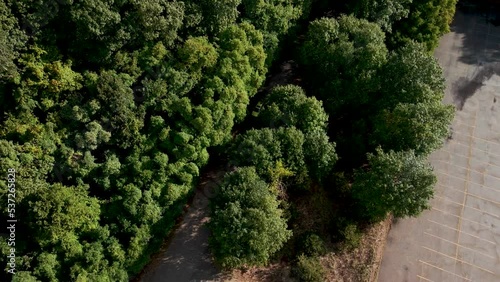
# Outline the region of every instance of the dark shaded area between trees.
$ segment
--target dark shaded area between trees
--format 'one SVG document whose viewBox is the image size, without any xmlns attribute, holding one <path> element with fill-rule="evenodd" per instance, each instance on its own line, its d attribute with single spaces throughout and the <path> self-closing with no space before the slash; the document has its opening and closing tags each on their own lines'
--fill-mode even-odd
<svg viewBox="0 0 500 282">
<path fill-rule="evenodd" d="M 16 169 L 16 217 L 21 219 L 16 226 L 16 275 L 0 274 L 1 281 L 127 281 L 143 268 L 171 229 L 210 158 L 231 167 L 211 204 L 211 244 L 217 265 L 227 268 L 262 264 L 281 258 L 297 263 L 295 275 L 306 281 L 322 278 L 314 274 L 323 243 L 344 241 L 354 245 L 362 226 L 383 219 L 389 212 L 399 217 L 414 216 L 426 208 L 435 179 L 424 158 L 444 142 L 454 110 L 441 104 L 445 82 L 436 60 L 430 54 L 440 36 L 448 31 L 456 2 L 452 0 L 366 0 L 342 2 L 319 0 L 116 1 L 58 0 L 37 2 L 4 0 L 0 2 L 0 106 L 3 112 L 0 145 L 0 170 Z M 295 85 L 285 85 L 258 92 L 268 74 L 277 71 L 282 61 L 293 60 L 297 66 Z M 310 198 L 318 213 L 318 220 L 305 217 L 297 208 Z M 2 262 L 5 266 L 10 247 L 1 239 Z M 2 181 L 0 197 L 6 203 L 8 182 Z M 0 221 L 10 216 L 3 210 Z M 319 223 L 310 228 L 308 220 Z"/>
</svg>

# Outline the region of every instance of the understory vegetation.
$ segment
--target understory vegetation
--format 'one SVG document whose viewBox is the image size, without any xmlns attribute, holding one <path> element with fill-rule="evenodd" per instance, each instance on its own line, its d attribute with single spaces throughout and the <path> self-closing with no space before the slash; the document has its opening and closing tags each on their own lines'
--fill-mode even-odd
<svg viewBox="0 0 500 282">
<path fill-rule="evenodd" d="M 197 184 L 200 175 L 214 161 L 227 163 L 229 170 L 210 205 L 210 244 L 216 263 L 223 268 L 265 265 L 274 260 L 287 259 L 295 266 L 293 273 L 302 281 L 324 281 L 324 272 L 318 260 L 329 244 L 340 242 L 355 247 L 364 226 L 383 220 L 390 213 L 397 217 L 416 216 L 428 206 L 436 179 L 425 157 L 441 146 L 447 135 L 455 109 L 442 103 L 445 85 L 442 71 L 432 54 L 440 36 L 448 31 L 457 0 L 363 0 L 341 1 L 313 0 L 183 0 L 118 1 L 66 0 L 29 1 L 0 0 L 0 150 L 0 169 L 4 175 L 15 169 L 16 274 L 0 273 L 0 281 L 128 281 L 143 269 L 170 231 Z M 259 92 L 283 60 L 293 60 L 297 65 L 295 82 Z M 7 267 L 12 246 L 8 245 L 7 233 L 2 233 L 0 262 Z M 7 204 L 7 180 L 0 182 L 0 199 Z M 3 208 L 0 219 L 6 222 L 11 215 Z"/>
</svg>

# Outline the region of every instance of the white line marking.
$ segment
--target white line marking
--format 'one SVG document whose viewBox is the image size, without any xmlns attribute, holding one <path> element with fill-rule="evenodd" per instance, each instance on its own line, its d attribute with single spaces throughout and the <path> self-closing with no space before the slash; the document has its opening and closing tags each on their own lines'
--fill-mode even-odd
<svg viewBox="0 0 500 282">
<path fill-rule="evenodd" d="M 479 209 L 468 205 L 464 205 L 453 201 L 445 197 L 443 197 L 435 195 L 434 198 L 440 198 L 453 204 L 461 206 L 464 208 L 469 208 L 477 211 L 497 218 L 500 219 L 500 216 L 486 211 L 482 210 Z M 483 198 L 477 197 L 478 198 L 482 200 L 488 201 L 488 200 Z M 469 194 L 466 195 L 470 196 L 474 196 L 475 195 Z M 495 203 L 497 202 L 492 202 Z"/>
<path fill-rule="evenodd" d="M 467 278 L 454 273 L 446 270 L 440 267 L 434 265 L 428 262 L 420 260 L 417 260 L 421 263 L 428 265 L 432 267 L 440 270 L 444 272 L 452 275 L 463 279 L 468 281 L 472 281 L 472 280 Z"/>
<path fill-rule="evenodd" d="M 430 222 L 446 228 L 451 229 L 457 232 L 463 233 L 464 234 L 475 238 L 486 242 L 491 244 L 495 246 L 497 245 L 496 242 L 490 241 L 486 239 L 480 237 L 455 228 L 429 219 L 426 219 Z"/>
<path fill-rule="evenodd" d="M 431 282 L 436 282 L 432 280 L 431 280 L 419 275 L 416 276 L 419 278 L 419 279 Z"/>
<path fill-rule="evenodd" d="M 496 258 L 487 254 L 481 253 L 480 251 L 467 247 L 464 246 L 449 240 L 443 238 L 438 236 L 424 231 L 424 234 L 441 240 L 454 245 L 458 247 L 464 248 L 482 255 L 492 259 L 494 259 Z"/>
<path fill-rule="evenodd" d="M 495 201 L 493 200 L 487 199 L 483 197 L 473 194 L 469 193 L 466 194 L 469 196 L 471 196 L 485 201 L 493 203 L 497 205 L 500 205 L 500 202 Z M 498 215 L 494 215 L 497 216 L 498 218 Z"/>
<path fill-rule="evenodd" d="M 463 136 L 470 137 L 471 139 L 480 140 L 485 142 L 494 144 L 495 145 L 499 145 L 500 147 L 500 143 L 493 141 L 489 140 L 479 137 L 477 137 L 471 134 L 468 134 L 462 133 L 458 131 L 452 133 L 455 135 L 456 134 Z M 474 125 L 473 129 L 477 128 Z M 462 143 L 460 142 L 454 141 L 457 143 Z M 455 139 L 450 139 L 453 140 Z"/>
<path fill-rule="evenodd" d="M 498 191 L 500 190 L 496 189 L 486 186 L 483 184 L 482 184 L 468 180 L 455 176 L 449 174 L 444 172 L 435 170 L 434 172 L 441 174 L 458 179 L 462 181 L 469 182 L 469 183 L 478 185 L 483 187 L 484 188 L 490 189 L 491 190 Z M 459 191 L 463 192 L 463 191 L 447 186 L 445 187 L 450 188 Z"/>
<path fill-rule="evenodd" d="M 478 173 L 480 174 L 484 174 L 485 173 L 474 169 L 473 169 L 455 164 L 448 161 L 437 159 L 432 160 L 438 162 L 439 162 L 451 165 L 453 167 L 455 167 Z M 495 165 L 490 163 L 482 162 L 482 164 L 485 164 L 492 167 L 499 168 L 500 168 L 500 166 Z M 486 174 L 490 177 L 492 177 L 500 180 L 500 177 L 492 176 L 494 175 Z M 465 156 L 464 158 L 466 158 Z M 470 158 L 469 159 L 470 161 Z"/>
<path fill-rule="evenodd" d="M 444 184 L 438 181 L 439 182 L 435 185 L 438 186 L 443 187 L 443 188 L 451 190 L 458 192 L 462 194 L 465 194 L 465 192 L 461 190 L 455 188 Z"/>
<path fill-rule="evenodd" d="M 465 218 L 463 218 L 457 215 L 441 210 L 434 207 L 432 207 L 432 210 L 435 210 L 441 212 L 441 213 L 450 215 L 458 218 L 461 219 L 477 224 L 489 230 L 491 227 L 475 221 Z M 460 226 L 459 227 L 460 229 Z"/>
<path fill-rule="evenodd" d="M 499 157 L 500 157 L 500 155 L 495 153 L 483 150 L 476 147 L 473 147 L 474 150 L 477 150 L 494 156 Z M 467 147 L 469 147 L 473 144 L 468 144 L 468 145 L 457 141 L 452 139 L 452 140 L 449 141 L 450 143 Z M 447 150 L 441 149 L 445 152 L 451 153 L 454 154 L 456 153 Z M 500 147 L 500 144 L 496 143 L 493 144 L 498 144 Z M 463 156 L 462 154 L 461 156 Z M 464 157 L 466 157 L 465 155 Z"/>
<path fill-rule="evenodd" d="M 478 266 L 463 260 L 456 258 L 450 256 L 432 249 L 424 246 L 421 247 L 423 248 L 430 251 L 438 254 L 444 256 L 462 263 L 467 264 L 471 266 L 481 270 L 495 275 L 495 273 L 489 270 Z M 459 276 L 458 274 L 457 276 Z"/>
</svg>

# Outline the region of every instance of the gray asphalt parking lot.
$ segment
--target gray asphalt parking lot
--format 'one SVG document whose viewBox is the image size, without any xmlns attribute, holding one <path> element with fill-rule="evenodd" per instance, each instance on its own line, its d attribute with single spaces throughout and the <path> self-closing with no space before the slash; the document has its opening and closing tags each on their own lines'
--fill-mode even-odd
<svg viewBox="0 0 500 282">
<path fill-rule="evenodd" d="M 399 220 L 394 223 L 389 235 L 380 270 L 378 281 L 389 282 L 433 281 L 437 282 L 456 281 L 476 281 L 481 282 L 500 281 L 500 27 L 496 27 L 488 21 L 496 16 L 493 10 L 486 14 L 465 14 L 457 11 L 451 32 L 443 37 L 435 54 L 445 72 L 447 87 L 444 102 L 457 105 L 457 113 L 452 125 L 453 133 L 441 150 L 437 151 L 430 156 L 430 161 L 434 167 L 438 180 L 435 196 L 431 202 L 432 208 L 417 218 Z"/>
</svg>

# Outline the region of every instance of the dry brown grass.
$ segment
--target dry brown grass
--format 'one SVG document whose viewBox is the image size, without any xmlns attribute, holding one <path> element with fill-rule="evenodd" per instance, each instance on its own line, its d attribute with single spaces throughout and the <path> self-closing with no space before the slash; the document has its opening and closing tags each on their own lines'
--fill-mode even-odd
<svg viewBox="0 0 500 282">
<path fill-rule="evenodd" d="M 296 281 L 290 275 L 291 268 L 288 264 L 282 263 L 277 264 L 273 264 L 267 267 L 255 267 L 244 271 L 240 270 L 234 270 L 224 278 L 223 277 L 223 281 L 230 282 L 287 282 Z"/>
<path fill-rule="evenodd" d="M 359 247 L 352 250 L 345 249 L 338 252 L 331 252 L 321 258 L 321 261 L 327 272 L 327 281 L 344 282 L 369 282 L 376 281 L 381 260 L 387 236 L 391 223 L 391 219 L 389 218 L 384 221 L 371 226 L 364 231 Z"/>
<path fill-rule="evenodd" d="M 388 232 L 389 231 L 392 219 L 388 217 L 385 221 L 375 224 L 364 229 L 360 243 L 358 247 L 353 249 L 344 248 L 340 248 L 338 244 L 326 243 L 329 252 L 319 258 L 327 274 L 326 281 L 345 282 L 371 282 L 376 281 L 381 260 Z M 310 197 L 303 197 L 296 202 L 296 206 L 300 220 L 294 224 L 293 228 L 295 236 L 306 231 L 324 232 L 326 225 L 328 225 L 334 215 L 330 212 L 332 204 L 323 191 L 317 191 Z M 291 265 L 287 262 L 279 262 L 266 267 L 256 267 L 245 270 L 234 270 L 225 276 L 221 281 L 264 282 L 297 281 L 290 275 Z"/>
</svg>

